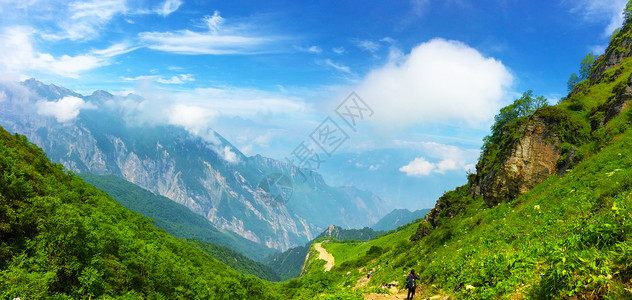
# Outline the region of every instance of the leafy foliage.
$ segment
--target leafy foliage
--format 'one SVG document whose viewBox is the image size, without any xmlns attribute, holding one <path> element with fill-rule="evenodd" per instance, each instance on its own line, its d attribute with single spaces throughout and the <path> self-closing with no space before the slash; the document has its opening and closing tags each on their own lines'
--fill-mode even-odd
<svg viewBox="0 0 632 300">
<path fill-rule="evenodd" d="M 256 278 L 236 273 L 207 254 L 155 227 L 141 215 L 128 211 L 106 194 L 87 184 L 80 178 L 64 170 L 61 165 L 51 163 L 38 148 L 19 135 L 13 136 L 0 128 L 0 298 L 40 299 L 45 298 L 68 299 L 115 298 L 188 299 L 236 299 L 257 298 L 276 299 L 280 297 L 270 285 Z"/>
<path fill-rule="evenodd" d="M 576 73 L 572 73 L 567 83 L 568 92 L 571 92 L 577 83 L 581 82 L 589 78 L 590 73 L 595 65 L 596 60 L 596 56 L 591 52 L 585 56 L 582 60 L 580 64 L 579 77 Z"/>
<path fill-rule="evenodd" d="M 186 239 L 195 239 L 220 245 L 227 245 L 230 249 L 221 246 L 209 245 L 205 249 L 217 259 L 238 271 L 256 276 L 263 279 L 275 281 L 279 279 L 273 270 L 257 262 L 251 260 L 236 252 L 242 252 L 246 255 L 263 259 L 265 254 L 274 253 L 271 249 L 228 232 L 220 231 L 202 216 L 194 213 L 184 206 L 165 197 L 157 195 L 123 179 L 112 175 L 99 176 L 88 173 L 83 173 L 79 175 L 89 183 L 106 192 L 125 207 L 152 219 L 155 225 L 176 237 Z"/>
</svg>

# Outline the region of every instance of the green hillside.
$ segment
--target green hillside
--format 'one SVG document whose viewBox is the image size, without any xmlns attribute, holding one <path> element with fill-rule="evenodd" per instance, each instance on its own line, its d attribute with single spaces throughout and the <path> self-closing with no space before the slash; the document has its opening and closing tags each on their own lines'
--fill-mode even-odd
<svg viewBox="0 0 632 300">
<path fill-rule="evenodd" d="M 111 175 L 100 176 L 89 173 L 83 173 L 79 175 L 88 183 L 106 192 L 126 208 L 152 219 L 157 227 L 161 228 L 176 237 L 186 239 L 196 239 L 202 241 L 224 246 L 247 256 L 262 260 L 265 256 L 277 252 L 271 249 L 248 240 L 228 231 L 220 231 L 202 216 L 194 213 L 184 206 L 162 196 L 156 195 L 142 188 L 119 177 Z M 277 278 L 272 273 L 266 274 L 253 274 L 265 279 Z M 217 258 L 222 262 L 228 263 L 221 258 Z M 231 253 L 224 250 L 219 252 Z M 229 256 L 236 256 L 236 253 Z M 264 267 L 261 265 L 256 268 Z"/>
<path fill-rule="evenodd" d="M 555 106 L 542 105 L 541 99 L 528 92 L 500 112 L 485 145 L 475 174 L 470 175 L 468 184 L 446 193 L 423 221 L 402 228 L 396 232 L 368 242 L 348 243 L 333 241 L 321 245 L 335 257 L 335 267 L 324 274 L 317 265 L 325 263 L 311 256 L 306 277 L 328 285 L 318 291 L 321 295 L 343 294 L 361 299 L 359 294 L 378 291 L 379 283 L 397 281 L 401 290 L 407 272 L 413 268 L 421 274 L 421 298 L 438 295 L 464 299 L 632 299 L 632 239 L 632 123 L 632 110 L 628 108 L 632 98 L 632 24 L 630 14 L 626 14 L 627 23 L 613 37 L 605 55 L 587 65 L 589 76 L 571 86 L 572 92 Z M 512 159 L 516 159 L 513 147 L 537 139 L 552 146 L 552 153 L 536 153 L 530 158 L 535 164 L 547 157 L 557 157 L 552 174 L 542 181 L 526 178 L 524 186 L 535 185 L 523 194 L 516 179 L 502 174 Z M 374 271 L 365 288 L 351 289 L 365 276 L 368 269 Z M 297 288 L 297 294 L 304 293 L 317 284 L 307 281 Z M 488 189 L 488 196 L 481 192 L 481 186 Z M 505 189 L 497 188 L 504 183 Z"/>
<path fill-rule="evenodd" d="M 266 282 L 237 273 L 205 253 L 155 227 L 145 218 L 126 209 L 104 193 L 87 184 L 80 178 L 65 171 L 61 165 L 51 163 L 38 147 L 28 142 L 24 136 L 9 134 L 5 129 L 0 130 L 0 299 L 41 299 L 45 298 L 64 299 L 136 299 L 140 298 L 159 299 L 274 299 L 279 297 Z"/>
</svg>

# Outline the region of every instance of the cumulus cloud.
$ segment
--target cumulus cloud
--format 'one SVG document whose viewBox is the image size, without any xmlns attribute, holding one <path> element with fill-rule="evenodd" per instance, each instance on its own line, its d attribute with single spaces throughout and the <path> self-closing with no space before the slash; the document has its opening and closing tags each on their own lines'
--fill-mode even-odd
<svg viewBox="0 0 632 300">
<path fill-rule="evenodd" d="M 177 104 L 170 108 L 168 114 L 168 123 L 172 125 L 181 126 L 195 134 L 199 134 L 205 131 L 209 126 L 209 125 L 218 114 L 217 112 L 210 109 L 201 107 L 182 104 Z"/>
<path fill-rule="evenodd" d="M 423 156 L 416 158 L 408 164 L 398 169 L 410 176 L 423 176 L 435 173 L 444 174 L 448 171 L 458 170 L 467 171 L 471 171 L 475 168 L 475 164 L 480 154 L 480 149 L 463 149 L 453 145 L 449 145 L 432 142 L 413 142 L 397 140 L 393 143 L 398 147 L 416 149 L 421 152 Z M 431 161 L 428 160 L 424 157 L 430 157 Z"/>
<path fill-rule="evenodd" d="M 93 109 L 97 107 L 89 103 L 86 103 L 83 99 L 71 96 L 68 96 L 53 102 L 43 101 L 37 103 L 37 113 L 41 115 L 47 116 L 51 116 L 55 117 L 58 122 L 67 122 L 72 120 L 78 116 L 81 109 Z"/>
<path fill-rule="evenodd" d="M 437 163 L 433 163 L 428 161 L 422 157 L 416 158 L 408 164 L 400 168 L 399 167 L 399 171 L 405 173 L 409 176 L 422 176 L 429 175 L 432 173 L 438 173 L 443 174 L 447 171 L 460 169 L 454 161 L 449 159 L 445 159 Z"/>
<path fill-rule="evenodd" d="M 436 164 L 429 162 L 422 157 L 418 157 L 420 158 L 416 158 L 408 164 L 400 168 L 399 171 L 406 173 L 409 176 L 422 176 L 431 174 L 432 171 L 436 169 Z"/>
<path fill-rule="evenodd" d="M 486 128 L 501 105 L 501 99 L 508 94 L 513 78 L 508 69 L 498 60 L 482 56 L 478 51 L 460 42 L 441 39 L 434 39 L 416 47 L 407 55 L 401 54 L 393 55 L 387 64 L 370 72 L 356 88 L 357 92 L 375 112 L 372 118 L 379 125 L 393 128 L 429 124 L 477 127 Z"/>
</svg>

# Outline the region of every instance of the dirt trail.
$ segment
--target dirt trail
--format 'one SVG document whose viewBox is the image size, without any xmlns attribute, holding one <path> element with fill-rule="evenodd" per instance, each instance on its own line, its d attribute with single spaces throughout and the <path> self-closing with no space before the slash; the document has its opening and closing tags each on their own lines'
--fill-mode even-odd
<svg viewBox="0 0 632 300">
<path fill-rule="evenodd" d="M 316 243 L 315 242 L 314 247 L 319 253 L 318 259 L 321 259 L 326 261 L 326 263 L 324 267 L 325 271 L 325 272 L 330 271 L 333 266 L 334 266 L 335 262 L 333 255 L 328 252 L 322 247 L 322 243 Z"/>
<path fill-rule="evenodd" d="M 364 295 L 364 300 L 385 300 L 406 299 L 407 295 L 407 289 L 402 289 L 400 290 L 394 287 L 389 288 L 391 294 L 383 294 L 369 293 Z M 425 286 L 421 286 L 417 288 L 416 293 L 414 300 L 422 300 L 420 299 L 429 300 L 446 300 L 450 299 L 448 296 L 444 295 L 430 293 L 426 292 Z"/>
</svg>

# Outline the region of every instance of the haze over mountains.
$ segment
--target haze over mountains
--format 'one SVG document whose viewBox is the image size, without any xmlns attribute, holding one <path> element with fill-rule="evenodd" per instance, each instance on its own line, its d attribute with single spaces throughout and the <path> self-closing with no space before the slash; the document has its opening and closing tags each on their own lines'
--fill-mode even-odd
<svg viewBox="0 0 632 300">
<path fill-rule="evenodd" d="M 286 163 L 256 155 L 248 158 L 215 131 L 196 136 L 179 127 L 167 125 L 155 126 L 140 121 L 125 106 L 142 105 L 143 98 L 133 95 L 118 97 L 104 91 L 97 91 L 89 96 L 84 96 L 67 89 L 30 79 L 18 85 L 3 84 L 0 90 L 2 96 L 0 122 L 9 131 L 24 134 L 43 149 L 52 160 L 63 164 L 75 173 L 89 172 L 100 175 L 110 174 L 118 176 L 149 190 L 186 206 L 192 211 L 205 217 L 219 228 L 231 231 L 249 240 L 280 250 L 303 244 L 315 237 L 331 224 L 348 228 L 360 228 L 372 225 L 388 212 L 380 198 L 371 193 L 350 187 L 339 188 L 328 186 L 319 174 L 307 171 L 309 176 L 303 177 L 300 170 Z M 270 196 L 258 185 L 267 174 L 282 174 L 293 181 L 291 200 L 284 205 L 269 205 L 261 195 Z"/>
</svg>

